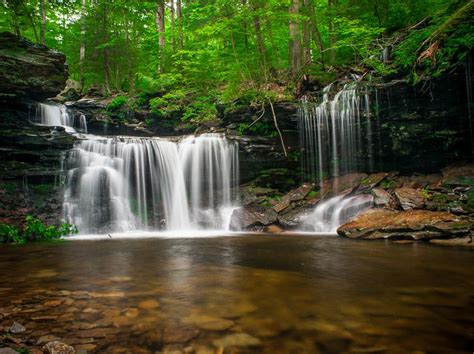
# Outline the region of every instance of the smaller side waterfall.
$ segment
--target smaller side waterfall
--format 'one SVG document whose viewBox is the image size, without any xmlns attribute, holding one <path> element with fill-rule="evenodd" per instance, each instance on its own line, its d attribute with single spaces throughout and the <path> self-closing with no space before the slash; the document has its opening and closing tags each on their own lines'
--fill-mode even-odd
<svg viewBox="0 0 474 354">
<path fill-rule="evenodd" d="M 346 84 L 331 100 L 330 95 L 332 84 L 323 89 L 323 98 L 320 104 L 303 101 L 302 106 L 299 110 L 299 127 L 300 143 L 302 154 L 302 168 L 305 175 L 305 180 L 319 183 L 322 195 L 329 191 L 334 195 L 339 193 L 348 188 L 347 184 L 342 181 L 353 172 L 374 170 L 373 152 L 374 150 L 373 125 L 371 111 L 369 94 L 358 89 L 357 84 Z M 372 197 L 366 195 L 350 196 L 344 194 L 321 201 L 314 210 L 302 220 L 303 230 L 308 231 L 334 233 L 340 225 L 347 222 L 361 211 L 368 208 L 372 205 Z"/>
<path fill-rule="evenodd" d="M 67 132 L 72 133 L 78 132 L 87 133 L 87 124 L 86 117 L 82 114 L 77 117 L 68 113 L 66 106 L 60 104 L 44 103 L 39 103 L 39 119 L 36 119 L 42 124 L 48 126 L 61 126 L 65 128 Z"/>
<path fill-rule="evenodd" d="M 329 177 L 335 177 L 342 176 L 354 171 L 367 169 L 373 166 L 371 115 L 370 110 L 370 99 L 367 93 L 359 93 L 355 84 L 349 84 L 337 93 L 331 101 L 330 96 L 331 84 L 323 90 L 323 101 L 319 104 L 303 101 L 302 106 L 299 110 L 299 126 L 300 144 L 302 151 L 302 167 L 307 180 L 320 183 Z M 361 94 L 365 99 L 361 103 Z"/>
<path fill-rule="evenodd" d="M 348 222 L 361 212 L 373 206 L 373 197 L 370 195 L 362 195 L 350 196 L 340 195 L 320 202 L 312 213 L 306 216 L 303 221 L 305 231 L 309 231 L 329 233 L 336 233 L 338 227 Z"/>
</svg>

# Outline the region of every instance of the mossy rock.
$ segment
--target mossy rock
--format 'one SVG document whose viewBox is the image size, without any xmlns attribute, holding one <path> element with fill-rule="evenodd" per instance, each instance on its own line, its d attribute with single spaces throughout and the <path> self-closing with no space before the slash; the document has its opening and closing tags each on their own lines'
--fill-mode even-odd
<svg viewBox="0 0 474 354">
<path fill-rule="evenodd" d="M 274 169 L 263 170 L 259 176 L 255 180 L 255 185 L 259 187 L 269 188 L 273 189 L 277 189 L 281 191 L 287 191 L 297 186 L 299 180 L 301 179 L 297 171 L 287 169 L 283 168 L 276 168 Z"/>
</svg>

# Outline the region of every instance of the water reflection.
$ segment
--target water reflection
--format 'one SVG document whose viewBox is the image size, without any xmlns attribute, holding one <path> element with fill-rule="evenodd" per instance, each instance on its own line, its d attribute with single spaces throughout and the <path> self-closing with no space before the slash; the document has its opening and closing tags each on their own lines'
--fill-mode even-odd
<svg viewBox="0 0 474 354">
<path fill-rule="evenodd" d="M 255 236 L 220 238 L 122 240 L 71 242 L 59 244 L 0 248 L 0 267 L 10 270 L 0 274 L 0 313 L 10 313 L 0 325 L 9 326 L 14 319 L 26 326 L 29 340 L 24 346 L 40 348 L 38 340 L 45 335 L 53 335 L 79 349 L 95 352 L 150 352 L 172 350 L 206 353 L 225 347 L 230 352 L 307 353 L 422 351 L 447 352 L 472 350 L 474 327 L 474 281 L 470 273 L 473 263 L 472 251 L 460 249 L 446 249 L 424 244 L 404 245 L 387 242 L 362 242 L 332 237 L 286 236 L 282 237 Z"/>
</svg>

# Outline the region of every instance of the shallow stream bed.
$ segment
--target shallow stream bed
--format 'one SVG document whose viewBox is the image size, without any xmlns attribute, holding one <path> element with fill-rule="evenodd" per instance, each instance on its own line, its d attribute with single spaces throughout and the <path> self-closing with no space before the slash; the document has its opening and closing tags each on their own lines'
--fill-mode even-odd
<svg viewBox="0 0 474 354">
<path fill-rule="evenodd" d="M 468 249 L 439 247 L 426 244 L 403 245 L 382 241 L 355 241 L 332 236 L 250 236 L 204 238 L 160 238 L 89 241 L 70 241 L 52 244 L 34 244 L 20 247 L 0 246 L 0 315 L 0 346 L 37 348 L 54 339 L 70 344 L 78 351 L 152 353 L 158 352 L 213 353 L 225 348 L 225 353 L 313 353 L 472 352 L 474 348 L 474 252 Z M 5 335 L 14 321 L 24 325 L 26 332 L 16 335 Z"/>
</svg>

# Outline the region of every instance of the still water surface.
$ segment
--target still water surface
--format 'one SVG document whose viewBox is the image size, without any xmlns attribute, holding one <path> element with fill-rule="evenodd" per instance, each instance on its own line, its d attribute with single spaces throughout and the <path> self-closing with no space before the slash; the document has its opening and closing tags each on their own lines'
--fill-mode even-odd
<svg viewBox="0 0 474 354">
<path fill-rule="evenodd" d="M 0 323 L 5 328 L 16 320 L 27 328 L 20 344 L 33 348 L 41 348 L 42 343 L 54 337 L 88 352 L 131 352 L 135 353 L 178 352 L 215 353 L 225 349 L 225 353 L 342 353 L 473 352 L 474 345 L 474 253 L 470 250 L 421 244 L 405 245 L 382 241 L 355 241 L 332 236 L 269 236 L 256 235 L 212 238 L 133 239 L 90 241 L 72 241 L 53 244 L 35 244 L 22 247 L 4 246 L 0 248 L 0 312 L 8 315 Z M 0 333 L 0 345 L 11 345 Z"/>
</svg>

